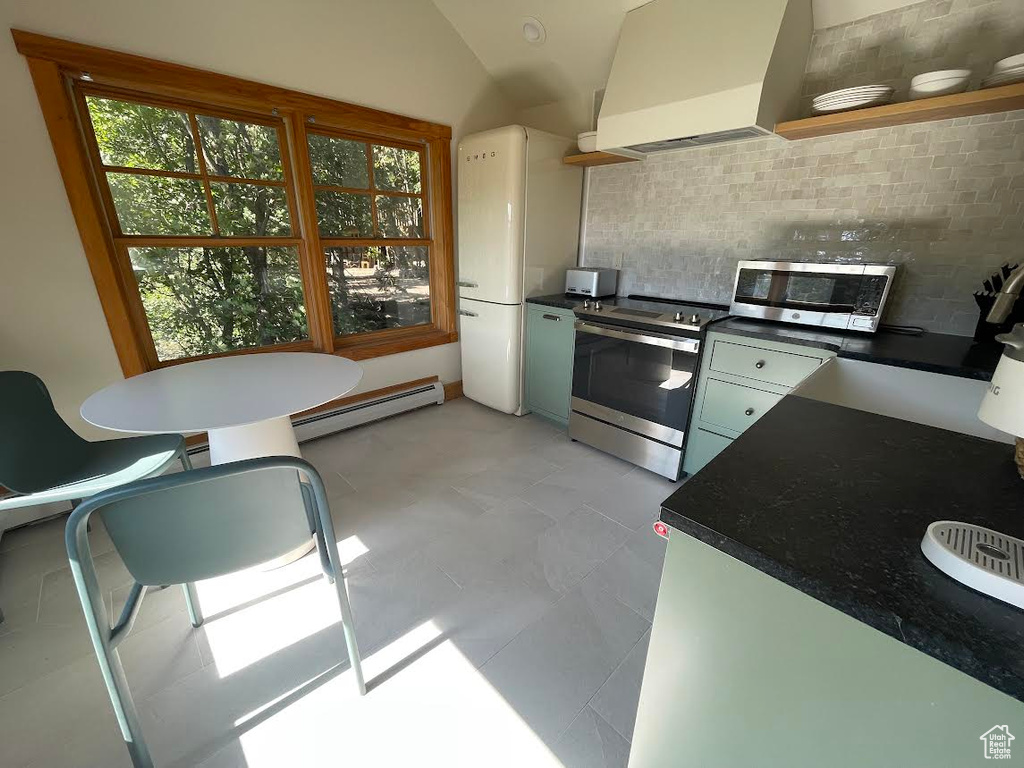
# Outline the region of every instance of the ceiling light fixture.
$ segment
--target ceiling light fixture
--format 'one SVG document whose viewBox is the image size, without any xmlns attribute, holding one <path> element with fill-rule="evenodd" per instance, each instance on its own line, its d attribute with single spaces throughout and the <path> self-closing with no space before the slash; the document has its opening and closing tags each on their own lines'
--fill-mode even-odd
<svg viewBox="0 0 1024 768">
<path fill-rule="evenodd" d="M 530 44 L 539 45 L 545 42 L 546 38 L 546 31 L 544 25 L 537 19 L 533 17 L 525 17 L 522 22 L 522 33 L 525 40 Z"/>
</svg>

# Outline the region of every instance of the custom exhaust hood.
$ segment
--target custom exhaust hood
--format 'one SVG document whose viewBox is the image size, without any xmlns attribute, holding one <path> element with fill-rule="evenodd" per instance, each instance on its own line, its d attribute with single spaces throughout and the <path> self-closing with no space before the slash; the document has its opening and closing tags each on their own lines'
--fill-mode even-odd
<svg viewBox="0 0 1024 768">
<path fill-rule="evenodd" d="M 659 152 L 771 134 L 777 122 L 796 116 L 804 70 L 813 30 L 811 0 L 655 0 L 626 14 L 598 119 L 597 149 L 622 154 Z"/>
</svg>

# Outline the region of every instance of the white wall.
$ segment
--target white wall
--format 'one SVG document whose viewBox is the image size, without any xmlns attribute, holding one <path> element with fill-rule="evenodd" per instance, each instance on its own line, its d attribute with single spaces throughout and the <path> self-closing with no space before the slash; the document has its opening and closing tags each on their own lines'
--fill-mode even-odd
<svg viewBox="0 0 1024 768">
<path fill-rule="evenodd" d="M 30 370 L 45 380 L 62 415 L 85 436 L 100 434 L 78 418 L 78 408 L 87 395 L 122 376 L 67 200 L 24 59 L 17 52 L 7 30 L 14 27 L 206 69 L 451 125 L 454 149 L 458 136 L 511 122 L 512 111 L 478 60 L 432 3 L 421 0 L 179 0 L 0 0 L 0 99 L 4 115 L 0 136 L 0 166 L 3 170 L 0 209 L 0 368 Z M 458 343 L 367 361 L 360 392 L 435 374 L 446 382 L 461 378 Z"/>
<path fill-rule="evenodd" d="M 591 130 L 593 118 L 593 94 L 577 94 L 575 96 L 551 103 L 519 110 L 516 115 L 516 122 L 528 126 L 569 138 L 575 138 L 579 132 Z"/>
</svg>

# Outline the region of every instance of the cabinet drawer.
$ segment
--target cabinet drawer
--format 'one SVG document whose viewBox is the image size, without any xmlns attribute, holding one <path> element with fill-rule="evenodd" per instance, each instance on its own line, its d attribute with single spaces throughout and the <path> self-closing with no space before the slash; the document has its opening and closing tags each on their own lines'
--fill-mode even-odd
<svg viewBox="0 0 1024 768">
<path fill-rule="evenodd" d="M 736 432 L 743 432 L 772 407 L 782 399 L 782 395 L 711 378 L 707 384 L 700 417 L 703 421 L 723 427 Z"/>
<path fill-rule="evenodd" d="M 822 359 L 818 357 L 766 349 L 730 342 L 715 340 L 709 368 L 714 371 L 731 374 L 792 388 L 798 384 L 821 364 Z"/>
</svg>

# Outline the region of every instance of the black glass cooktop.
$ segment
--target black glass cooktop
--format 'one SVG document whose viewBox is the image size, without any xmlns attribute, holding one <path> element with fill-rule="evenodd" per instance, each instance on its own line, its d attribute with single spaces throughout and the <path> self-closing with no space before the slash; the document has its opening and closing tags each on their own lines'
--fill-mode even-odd
<svg viewBox="0 0 1024 768">
<path fill-rule="evenodd" d="M 617 321 L 623 324 L 636 323 L 663 327 L 681 331 L 698 331 L 709 322 L 728 316 L 728 310 L 725 306 L 691 301 L 681 301 L 642 296 L 632 295 L 628 297 L 615 297 L 597 300 L 587 300 L 584 305 L 576 309 L 576 315 Z"/>
</svg>

